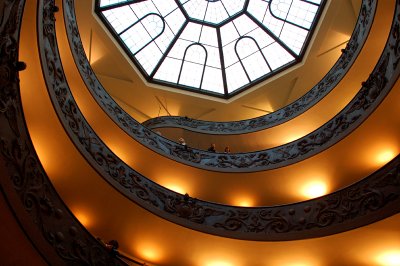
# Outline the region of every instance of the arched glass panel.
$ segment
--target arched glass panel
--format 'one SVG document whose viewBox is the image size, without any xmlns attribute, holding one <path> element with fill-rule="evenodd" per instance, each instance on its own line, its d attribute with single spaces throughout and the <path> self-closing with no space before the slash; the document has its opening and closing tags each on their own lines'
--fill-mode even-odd
<svg viewBox="0 0 400 266">
<path fill-rule="evenodd" d="M 126 45 L 133 55 L 134 55 L 157 38 L 164 32 L 165 28 L 165 23 L 163 18 L 159 14 L 150 13 L 141 18 L 123 31 L 119 34 Z"/>
<path fill-rule="evenodd" d="M 177 83 L 188 86 L 197 88 L 201 88 L 207 59 L 207 51 L 205 47 L 197 43 L 193 43 L 186 48 L 183 59 Z"/>
<path fill-rule="evenodd" d="M 261 50 L 260 47 L 254 38 L 247 36 L 241 38 L 236 42 L 235 47 L 235 51 L 247 76 L 250 81 L 253 81 L 271 71 L 271 67 L 269 65 L 267 60 Z"/>
<path fill-rule="evenodd" d="M 289 23 L 306 30 L 310 28 L 314 17 L 318 10 L 318 5 L 307 1 L 301 0 L 269 0 L 269 11 L 272 16 L 285 22 Z"/>
</svg>

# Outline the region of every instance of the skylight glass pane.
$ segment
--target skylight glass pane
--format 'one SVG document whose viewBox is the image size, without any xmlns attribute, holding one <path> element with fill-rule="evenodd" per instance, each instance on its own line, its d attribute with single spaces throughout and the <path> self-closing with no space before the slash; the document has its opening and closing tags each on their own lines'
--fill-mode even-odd
<svg viewBox="0 0 400 266">
<path fill-rule="evenodd" d="M 290 11 L 288 15 L 287 20 L 301 26 L 307 28 L 308 30 L 311 26 L 315 16 L 318 10 L 318 6 L 311 4 L 298 0 L 294 0 L 291 7 Z"/>
<path fill-rule="evenodd" d="M 293 0 L 270 0 L 269 11 L 275 18 L 285 21 L 286 19 L 292 4 Z"/>
<path fill-rule="evenodd" d="M 180 78 L 179 83 L 180 84 L 196 88 L 199 88 L 201 82 L 203 71 L 204 66 L 194 63 L 185 61 L 182 67 L 182 70 Z"/>
<path fill-rule="evenodd" d="M 221 69 L 214 68 L 210 67 L 206 67 L 203 79 L 203 81 L 201 89 L 218 93 L 222 94 L 224 93 L 223 82 L 222 73 Z"/>
<path fill-rule="evenodd" d="M 170 57 L 179 59 L 183 59 L 186 48 L 193 43 L 193 42 L 181 39 L 178 39 L 175 44 L 171 50 L 168 55 Z"/>
<path fill-rule="evenodd" d="M 177 9 L 175 10 L 164 18 L 167 25 L 174 34 L 177 34 L 181 28 L 185 21 L 185 17 L 184 16 L 179 9 Z"/>
<path fill-rule="evenodd" d="M 261 0 L 250 0 L 249 3 L 249 5 L 247 11 L 254 17 L 258 20 L 258 21 L 263 22 L 264 17 L 267 9 L 268 9 L 268 2 Z"/>
<path fill-rule="evenodd" d="M 201 26 L 200 24 L 193 23 L 189 23 L 185 28 L 180 37 L 182 39 L 188 40 L 194 42 L 198 42 L 200 38 Z"/>
<path fill-rule="evenodd" d="M 159 13 L 156 7 L 151 0 L 146 0 L 148 1 L 143 1 L 129 5 L 130 7 L 136 15 L 136 16 L 141 17 L 143 17 L 150 13 L 154 13 L 159 14 Z"/>
<path fill-rule="evenodd" d="M 270 72 L 271 71 L 268 66 L 265 59 L 264 60 L 263 54 L 259 51 L 255 52 L 257 53 L 252 54 L 246 58 L 243 59 L 242 62 L 247 73 L 252 81 L 253 81 Z"/>
<path fill-rule="evenodd" d="M 162 18 L 154 14 L 150 14 L 145 17 L 140 19 L 136 24 L 121 34 L 121 38 L 127 46 L 130 51 L 134 54 L 152 41 L 152 40 L 157 38 L 162 33 L 165 26 Z"/>
<path fill-rule="evenodd" d="M 249 37 L 246 37 L 242 38 L 237 41 L 236 48 L 237 54 L 238 54 L 240 59 L 242 59 L 258 51 L 260 51 L 259 50 L 255 41 L 255 40 Z"/>
<path fill-rule="evenodd" d="M 221 0 L 216 2 L 209 2 L 209 4 L 207 8 L 206 16 L 205 17 L 205 21 L 207 21 L 211 23 L 218 23 L 225 20 L 229 18 L 229 15 L 224 7 Z"/>
<path fill-rule="evenodd" d="M 233 22 L 240 35 L 242 36 L 250 32 L 258 27 L 252 20 L 245 15 L 242 15 L 234 20 Z"/>
<path fill-rule="evenodd" d="M 204 47 L 199 44 L 193 44 L 188 46 L 185 51 L 183 64 L 181 68 L 181 73 L 179 78 L 178 83 L 196 88 L 200 88 L 207 57 L 207 52 Z"/>
<path fill-rule="evenodd" d="M 226 68 L 232 65 L 237 62 L 238 62 L 238 58 L 235 51 L 235 46 L 236 42 L 231 42 L 231 43 L 224 47 L 223 46 L 223 51 L 225 66 Z"/>
<path fill-rule="evenodd" d="M 198 44 L 193 44 L 188 47 L 187 46 L 185 57 L 184 55 L 184 60 L 187 61 L 197 63 L 203 65 L 207 64 L 206 63 L 207 53 L 206 49 L 202 46 Z"/>
<path fill-rule="evenodd" d="M 207 46 L 205 45 L 204 47 L 206 48 L 208 57 L 207 58 L 207 65 L 213 67 L 217 68 L 221 68 L 220 56 L 219 49 L 215 47 Z"/>
<path fill-rule="evenodd" d="M 215 46 L 213 47 L 218 47 L 218 41 L 217 36 L 216 29 L 208 26 L 203 26 L 201 32 L 200 42 L 206 45 Z"/>
<path fill-rule="evenodd" d="M 154 42 L 146 46 L 143 50 L 138 53 L 135 57 L 139 62 L 148 75 L 149 74 L 150 74 L 161 58 L 162 54 Z"/>
<path fill-rule="evenodd" d="M 297 54 L 299 54 L 307 36 L 308 32 L 308 31 L 302 29 L 297 27 L 290 24 L 285 24 L 283 28 L 282 33 L 280 37 L 281 40 Z"/>
<path fill-rule="evenodd" d="M 225 8 L 229 14 L 229 16 L 233 16 L 234 15 L 243 9 L 245 1 L 246 0 L 220 0 Z"/>
<path fill-rule="evenodd" d="M 247 34 L 245 35 L 255 39 L 260 47 L 262 48 L 274 42 L 274 39 L 264 31 L 262 29 L 258 28 L 254 30 Z"/>
<path fill-rule="evenodd" d="M 208 1 L 202 0 L 188 0 L 183 6 L 186 11 L 191 18 L 199 20 L 203 20 L 205 17 L 206 12 L 208 3 Z"/>
<path fill-rule="evenodd" d="M 276 19 L 276 18 L 272 16 L 272 14 L 268 11 L 266 11 L 263 18 L 262 22 L 265 27 L 272 32 L 275 36 L 279 37 L 282 30 L 284 23 L 285 25 L 284 21 Z"/>
<path fill-rule="evenodd" d="M 234 91 L 239 88 L 249 83 L 249 81 L 240 63 L 236 63 L 226 69 L 226 76 L 227 80 L 228 90 L 229 93 Z"/>
<path fill-rule="evenodd" d="M 161 51 L 164 53 L 171 43 L 174 37 L 174 35 L 170 29 L 169 27 L 166 27 L 164 31 L 160 36 L 155 39 L 155 42 Z"/>
<path fill-rule="evenodd" d="M 240 37 L 240 36 L 235 26 L 232 22 L 231 22 L 221 27 L 221 37 L 222 45 L 224 46 L 229 43 L 235 40 Z"/>
<path fill-rule="evenodd" d="M 178 78 L 182 62 L 183 61 L 172 58 L 166 57 L 165 59 L 156 73 L 154 77 L 157 80 L 170 82 L 175 83 L 177 83 Z"/>
<path fill-rule="evenodd" d="M 134 23 L 139 19 L 128 6 L 123 6 L 123 7 L 116 9 L 111 9 L 103 12 L 104 15 L 107 20 L 115 30 L 118 34 L 124 30 Z"/>
<path fill-rule="evenodd" d="M 178 8 L 178 7 L 174 0 L 151 0 L 156 7 L 159 13 L 164 17 L 166 16 Z M 146 0 L 148 1 L 150 0 Z"/>
<path fill-rule="evenodd" d="M 277 43 L 274 43 L 261 50 L 263 53 L 269 64 L 272 69 L 273 70 L 274 70 L 294 60 L 295 58 L 289 54 L 286 50 Z"/>
<path fill-rule="evenodd" d="M 188 16 L 192 19 L 201 21 L 212 24 L 216 24 L 220 23 L 242 11 L 244 6 L 245 0 L 219 0 L 215 1 L 201 0 L 179 0 Z"/>
</svg>

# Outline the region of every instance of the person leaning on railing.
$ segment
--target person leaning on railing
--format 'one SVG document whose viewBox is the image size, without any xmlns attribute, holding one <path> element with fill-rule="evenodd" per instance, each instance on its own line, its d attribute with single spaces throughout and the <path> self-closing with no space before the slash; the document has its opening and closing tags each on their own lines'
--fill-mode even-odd
<svg viewBox="0 0 400 266">
<path fill-rule="evenodd" d="M 215 154 L 216 150 L 216 146 L 213 142 L 210 147 L 209 147 L 207 151 L 212 152 L 214 152 Z"/>
</svg>

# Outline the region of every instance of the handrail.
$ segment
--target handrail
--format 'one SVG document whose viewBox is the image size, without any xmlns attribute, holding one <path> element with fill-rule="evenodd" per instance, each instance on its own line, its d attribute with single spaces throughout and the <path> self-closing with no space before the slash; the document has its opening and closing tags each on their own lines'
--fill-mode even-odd
<svg viewBox="0 0 400 266">
<path fill-rule="evenodd" d="M 336 116 L 318 129 L 295 141 L 284 145 L 260 151 L 234 154 L 213 153 L 193 148 L 185 149 L 179 144 L 163 137 L 143 126 L 117 105 L 98 80 L 88 61 L 83 48 L 72 3 L 66 8 L 69 9 L 64 18 L 72 55 L 82 78 L 93 97 L 110 118 L 122 129 L 137 141 L 162 155 L 177 161 L 199 168 L 222 172 L 253 172 L 279 168 L 306 159 L 331 146 L 346 136 L 361 123 L 372 112 L 379 102 L 383 100 L 383 95 L 388 93 L 389 89 L 382 91 L 377 88 L 382 94 L 372 94 L 370 98 L 364 101 L 364 106 L 359 106 L 358 102 L 364 98 L 367 91 L 376 89 L 363 87 L 348 105 Z M 362 6 L 358 22 L 350 43 L 336 65 L 327 75 L 328 79 L 318 85 L 319 89 L 314 91 L 318 95 L 323 91 L 327 84 L 335 84 L 347 70 L 353 59 L 352 54 L 357 54 L 368 34 L 376 7 L 377 1 L 364 0 Z M 310 100 L 316 96 L 312 93 L 305 97 Z M 360 114 L 360 108 L 364 110 Z M 299 106 L 295 105 L 297 110 Z"/>
<path fill-rule="evenodd" d="M 265 115 L 249 119 L 235 121 L 221 122 L 201 120 L 191 118 L 184 116 L 161 116 L 149 119 L 141 124 L 151 129 L 176 127 L 191 131 L 205 134 L 222 135 L 233 135 L 250 133 L 267 129 L 279 125 L 296 117 L 308 110 L 333 90 L 337 84 L 341 81 L 357 58 L 369 33 L 373 20 L 373 15 L 376 10 L 376 1 L 374 1 L 374 5 L 370 6 L 371 2 L 363 1 L 355 28 L 350 39 L 338 60 L 335 64 L 323 78 L 304 95 L 295 101 L 280 109 Z"/>
<path fill-rule="evenodd" d="M 297 203 L 270 207 L 255 207 L 251 208 L 230 206 L 207 202 L 192 198 L 188 195 L 182 195 L 167 189 L 153 182 L 130 168 L 115 155 L 99 138 L 87 123 L 73 98 L 64 74 L 58 52 L 57 42 L 54 31 L 54 21 L 45 17 L 39 29 L 41 41 L 40 51 L 44 74 L 48 89 L 59 118 L 71 140 L 93 168 L 118 190 L 133 201 L 144 208 L 166 219 L 184 226 L 207 233 L 234 238 L 253 240 L 279 240 L 300 239 L 327 235 L 344 231 L 377 221 L 400 211 L 400 155 L 370 176 L 346 188 L 322 197 Z M 398 0 L 395 17 L 395 22 L 383 57 L 384 66 L 388 66 L 387 72 L 378 67 L 378 73 L 373 73 L 369 82 L 377 82 L 383 79 L 382 73 L 390 73 L 389 77 L 397 79 L 395 74 L 399 71 L 398 64 L 391 65 L 399 61 L 399 34 L 392 34 L 397 31 L 400 25 L 400 0 Z M 73 10 L 73 0 L 63 0 L 65 16 Z M 394 81 L 389 78 L 385 83 L 385 87 L 393 85 Z"/>
<path fill-rule="evenodd" d="M 34 1 L 12 0 L 3 2 L 0 12 L 2 19 L 0 28 L 0 79 L 0 188 L 22 230 L 45 261 L 51 265 L 118 265 L 122 266 L 127 264 L 111 256 L 98 242 L 79 222 L 68 209 L 55 190 L 45 172 L 35 151 L 26 126 L 23 113 L 19 87 L 19 71 L 24 69 L 24 63 L 18 62 L 18 54 L 20 30 L 24 6 L 32 3 Z M 44 16 L 48 19 L 54 19 L 53 13 L 54 1 L 46 1 Z M 52 27 L 51 23 L 44 26 Z"/>
</svg>

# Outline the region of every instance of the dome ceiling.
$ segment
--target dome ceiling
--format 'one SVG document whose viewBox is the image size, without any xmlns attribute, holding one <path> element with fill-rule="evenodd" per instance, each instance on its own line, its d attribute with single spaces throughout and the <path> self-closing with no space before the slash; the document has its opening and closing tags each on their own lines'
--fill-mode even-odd
<svg viewBox="0 0 400 266">
<path fill-rule="evenodd" d="M 294 0 L 188 0 L 109 1 L 96 1 L 96 12 L 101 19 L 146 79 L 150 82 L 226 98 L 230 97 L 301 61 L 312 33 L 325 2 L 321 0 L 306 1 Z"/>
</svg>

